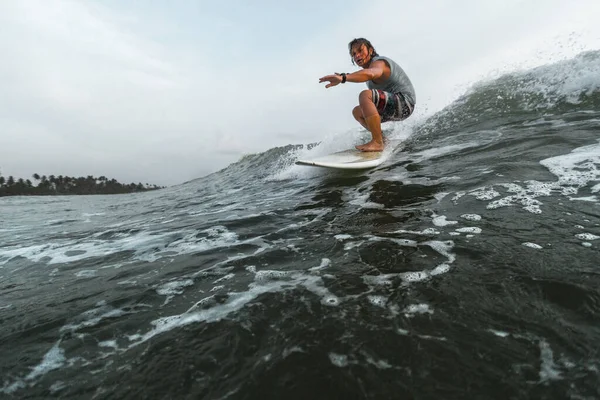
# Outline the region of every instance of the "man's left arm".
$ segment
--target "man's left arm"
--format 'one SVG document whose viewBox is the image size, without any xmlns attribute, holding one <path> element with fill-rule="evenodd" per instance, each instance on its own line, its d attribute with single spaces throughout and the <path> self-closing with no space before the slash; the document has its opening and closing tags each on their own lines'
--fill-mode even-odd
<svg viewBox="0 0 600 400">
<path fill-rule="evenodd" d="M 382 60 L 378 60 L 374 62 L 369 68 L 357 71 L 346 75 L 346 82 L 352 82 L 356 83 L 365 82 L 377 79 L 383 76 L 385 70 L 386 64 Z M 320 78 L 319 82 L 330 82 L 324 87 L 328 88 L 342 83 L 343 79 L 343 74 L 337 74 L 332 75 L 328 75 L 324 77 Z"/>
<path fill-rule="evenodd" d="M 384 72 L 385 64 L 382 60 L 378 60 L 374 62 L 369 68 L 357 71 L 346 75 L 346 82 L 352 82 L 357 83 L 366 82 L 370 80 L 375 80 L 383 76 Z"/>
</svg>

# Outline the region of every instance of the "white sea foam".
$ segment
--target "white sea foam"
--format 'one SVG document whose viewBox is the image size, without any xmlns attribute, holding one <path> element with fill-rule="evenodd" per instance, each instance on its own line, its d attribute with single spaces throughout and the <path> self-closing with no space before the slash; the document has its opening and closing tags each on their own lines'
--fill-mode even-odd
<svg viewBox="0 0 600 400">
<path fill-rule="evenodd" d="M 218 302 L 211 296 L 201 300 L 184 313 L 160 318 L 152 322 L 153 328 L 132 345 L 142 343 L 159 334 L 191 324 L 201 322 L 212 322 L 220 320 L 239 310 L 262 294 L 277 292 L 303 287 L 321 298 L 321 303 L 328 306 L 336 306 L 340 304 L 341 300 L 327 289 L 323 284 L 322 278 L 314 274 L 306 274 L 295 271 L 257 270 L 255 266 L 250 266 L 245 269 L 254 275 L 254 282 L 249 285 L 246 291 L 227 293 L 227 299 L 223 302 Z"/>
<path fill-rule="evenodd" d="M 583 233 L 579 234 L 576 234 L 575 237 L 582 240 L 591 241 L 595 240 L 600 239 L 600 236 L 595 235 L 590 233 Z"/>
<path fill-rule="evenodd" d="M 14 246 L 0 249 L 0 265 L 5 264 L 15 257 L 23 257 L 35 262 L 44 262 L 51 264 L 74 262 L 94 257 L 101 257 L 125 251 L 130 251 L 134 253 L 133 260 L 154 261 L 163 257 L 200 252 L 212 249 L 230 246 L 238 243 L 236 234 L 223 227 L 218 226 L 200 232 L 192 231 L 176 233 L 168 232 L 152 232 L 148 231 L 126 234 L 115 235 L 113 239 L 102 240 L 98 238 L 98 234 L 84 240 L 74 241 L 62 240 L 45 244 L 18 247 Z"/>
<path fill-rule="evenodd" d="M 596 203 L 598 202 L 598 197 L 596 196 L 587 196 L 585 197 L 569 197 L 569 200 L 576 201 L 580 201 Z"/>
<path fill-rule="evenodd" d="M 439 235 L 441 233 L 434 228 L 427 228 L 421 231 L 413 231 L 405 230 L 401 229 L 390 233 L 396 233 L 400 234 L 405 233 L 412 234 L 416 235 L 431 236 Z"/>
<path fill-rule="evenodd" d="M 490 332 L 497 336 L 504 338 L 509 336 L 510 334 L 507 332 L 497 330 L 489 329 Z"/>
<path fill-rule="evenodd" d="M 365 360 L 370 364 L 374 366 L 379 369 L 388 369 L 393 368 L 393 367 L 390 363 L 385 360 L 376 360 L 366 354 L 365 355 Z"/>
<path fill-rule="evenodd" d="M 421 303 L 423 304 L 413 304 L 406 307 L 403 312 L 404 312 L 407 317 L 412 317 L 416 315 L 417 314 L 432 314 L 434 313 L 433 308 L 432 310 L 428 304 Z"/>
<path fill-rule="evenodd" d="M 361 193 L 356 190 L 352 190 L 347 192 L 347 196 L 350 198 L 349 203 L 358 207 L 366 209 L 381 209 L 385 208 L 383 204 L 380 204 L 369 200 L 371 194 L 367 191 Z"/>
<path fill-rule="evenodd" d="M 371 295 L 367 297 L 370 303 L 374 305 L 382 308 L 386 308 L 387 298 L 383 296 L 373 295 Z"/>
<path fill-rule="evenodd" d="M 427 280 L 429 277 L 429 273 L 426 271 L 415 271 L 413 272 L 407 272 L 399 274 L 399 275 L 405 282 L 410 283 L 419 282 Z"/>
<path fill-rule="evenodd" d="M 335 235 L 334 238 L 340 241 L 342 241 L 347 240 L 352 238 L 352 235 L 346 234 L 337 234 L 339 235 Z"/>
<path fill-rule="evenodd" d="M 333 365 L 342 368 L 348 366 L 349 362 L 348 360 L 348 356 L 343 354 L 339 354 L 331 352 L 329 355 L 330 360 Z"/>
<path fill-rule="evenodd" d="M 429 149 L 416 153 L 412 154 L 413 157 L 421 157 L 422 160 L 434 159 L 445 155 L 454 153 L 460 150 L 479 146 L 481 144 L 478 142 L 466 142 L 468 143 L 450 145 L 434 148 Z"/>
<path fill-rule="evenodd" d="M 537 244 L 529 242 L 524 242 L 526 243 L 522 243 L 523 246 L 528 247 L 535 249 L 542 249 L 543 247 Z"/>
<path fill-rule="evenodd" d="M 324 269 L 329 267 L 331 264 L 331 260 L 327 258 L 322 258 L 321 262 L 319 266 L 309 268 L 309 271 L 314 272 L 318 272 Z"/>
<path fill-rule="evenodd" d="M 492 188 L 483 187 L 470 192 L 468 193 L 476 198 L 476 199 L 485 201 L 493 199 L 499 196 L 501 194 Z"/>
<path fill-rule="evenodd" d="M 108 341 L 103 341 L 98 343 L 99 346 L 102 347 L 118 349 L 118 346 L 116 341 L 114 340 L 106 340 Z"/>
<path fill-rule="evenodd" d="M 95 270 L 81 270 L 76 273 L 75 276 L 81 278 L 89 278 L 97 276 L 97 271 Z"/>
<path fill-rule="evenodd" d="M 62 332 L 68 331 L 73 332 L 98 325 L 102 320 L 116 318 L 129 314 L 121 309 L 115 309 L 108 306 L 103 302 L 98 303 L 96 308 L 87 311 L 79 315 L 75 320 L 75 322 L 64 325 L 60 330 Z"/>
<path fill-rule="evenodd" d="M 478 227 L 462 227 L 464 228 L 460 228 L 456 229 L 457 232 L 464 233 L 469 233 L 480 234 L 482 231 L 482 229 Z"/>
<path fill-rule="evenodd" d="M 539 374 L 540 382 L 545 382 L 551 380 L 555 380 L 562 379 L 561 374 L 557 366 L 554 361 L 553 356 L 553 352 L 549 344 L 545 341 L 541 340 L 539 344 L 540 350 L 540 370 Z"/>
<path fill-rule="evenodd" d="M 417 241 L 408 239 L 401 239 L 389 237 L 383 237 L 371 235 L 366 235 L 365 237 L 369 239 L 369 241 L 389 241 L 397 244 L 401 246 L 412 247 L 416 247 L 417 245 Z"/>
<path fill-rule="evenodd" d="M 231 273 L 223 276 L 214 281 L 213 284 L 216 284 L 233 279 L 235 276 L 235 274 Z"/>
<path fill-rule="evenodd" d="M 437 266 L 433 269 L 430 271 L 430 275 L 433 276 L 440 275 L 446 273 L 451 269 L 450 265 L 444 263 Z"/>
<path fill-rule="evenodd" d="M 574 149 L 571 153 L 542 160 L 540 163 L 549 169 L 549 171 L 558 177 L 558 184 L 565 189 L 578 189 L 585 186 L 590 182 L 596 181 L 600 180 L 600 143 L 589 145 Z M 570 194 L 573 192 L 569 191 L 564 194 Z M 597 184 L 592 190 L 598 186 Z"/>
<path fill-rule="evenodd" d="M 60 346 L 60 339 L 54 345 L 43 357 L 43 358 L 39 364 L 35 366 L 29 374 L 23 378 L 17 380 L 10 384 L 6 384 L 0 391 L 1 391 L 7 394 L 11 394 L 20 389 L 26 387 L 27 383 L 32 381 L 49 372 L 60 368 L 64 366 L 66 361 L 64 351 Z"/>
<path fill-rule="evenodd" d="M 571 153 L 542 160 L 540 164 L 544 166 L 559 179 L 554 182 L 540 182 L 532 180 L 521 183 L 512 183 L 498 184 L 497 186 L 504 189 L 509 195 L 488 203 L 487 208 L 492 209 L 514 205 L 520 205 L 526 210 L 532 213 L 538 214 L 542 212 L 541 207 L 543 203 L 536 198 L 551 196 L 553 192 L 558 192 L 572 200 L 595 202 L 599 201 L 596 196 L 574 197 L 581 188 L 585 187 L 588 183 L 600 181 L 600 144 L 598 143 L 574 149 Z M 493 187 L 484 187 L 467 192 L 478 200 L 487 201 L 503 196 Z M 599 185 L 595 185 L 589 189 L 597 192 Z M 457 201 L 460 197 L 458 192 L 453 200 Z"/>
<path fill-rule="evenodd" d="M 461 215 L 461 218 L 471 221 L 479 221 L 481 220 L 481 216 L 477 214 L 465 214 Z"/>
<path fill-rule="evenodd" d="M 350 250 L 356 247 L 359 247 L 365 242 L 361 241 L 356 241 L 358 242 L 346 242 L 344 245 L 344 250 Z"/>
<path fill-rule="evenodd" d="M 453 263 L 456 258 L 454 254 L 450 252 L 454 246 L 454 242 L 450 241 L 427 241 L 422 244 L 427 245 L 448 259 L 448 263 Z"/>
<path fill-rule="evenodd" d="M 392 274 L 370 275 L 365 275 L 362 277 L 364 282 L 368 285 L 377 286 L 392 286 L 393 280 L 399 276 L 399 274 L 393 273 Z"/>
<path fill-rule="evenodd" d="M 407 284 L 412 284 L 429 280 L 432 277 L 444 274 L 448 272 L 451 269 L 450 264 L 455 261 L 455 255 L 451 251 L 454 245 L 453 241 L 440 242 L 442 241 L 428 241 L 420 244 L 426 245 L 447 258 L 447 262 L 438 265 L 429 270 L 414 271 L 376 275 L 363 275 L 363 280 L 367 285 L 377 287 L 384 287 L 393 285 L 394 281 L 401 281 Z"/>
<path fill-rule="evenodd" d="M 160 286 L 156 288 L 156 292 L 160 295 L 167 296 L 164 303 L 165 304 L 169 303 L 175 295 L 183 294 L 185 286 L 186 287 L 194 285 L 194 281 L 190 279 L 183 280 L 177 280 L 165 283 Z"/>
<path fill-rule="evenodd" d="M 433 224 L 438 227 L 442 227 L 450 225 L 454 225 L 458 223 L 458 221 L 448 221 L 446 216 L 440 216 L 434 215 L 433 218 Z"/>
</svg>

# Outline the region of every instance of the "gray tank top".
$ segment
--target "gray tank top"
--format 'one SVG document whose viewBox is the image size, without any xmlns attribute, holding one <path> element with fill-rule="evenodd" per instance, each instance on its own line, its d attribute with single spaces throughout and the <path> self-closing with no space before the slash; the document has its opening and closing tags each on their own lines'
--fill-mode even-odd
<svg viewBox="0 0 600 400">
<path fill-rule="evenodd" d="M 381 59 L 386 61 L 390 67 L 391 73 L 390 77 L 384 83 L 375 83 L 372 81 L 367 81 L 367 87 L 370 89 L 378 89 L 393 93 L 402 93 L 407 101 L 411 102 L 413 106 L 416 105 L 416 97 L 413 85 L 404 71 L 399 65 L 389 58 L 382 56 L 374 56 L 372 61 L 380 60 Z"/>
</svg>

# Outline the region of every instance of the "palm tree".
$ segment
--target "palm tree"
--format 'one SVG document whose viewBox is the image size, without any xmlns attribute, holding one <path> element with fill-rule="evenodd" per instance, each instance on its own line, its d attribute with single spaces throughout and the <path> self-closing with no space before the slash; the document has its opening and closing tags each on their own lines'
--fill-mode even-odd
<svg viewBox="0 0 600 400">
<path fill-rule="evenodd" d="M 9 186 L 13 186 L 15 182 L 15 181 L 13 176 L 9 176 L 9 177 L 6 183 L 8 187 Z"/>
<path fill-rule="evenodd" d="M 36 173 L 35 172 L 32 176 L 35 181 L 40 180 L 40 175 Z"/>
</svg>

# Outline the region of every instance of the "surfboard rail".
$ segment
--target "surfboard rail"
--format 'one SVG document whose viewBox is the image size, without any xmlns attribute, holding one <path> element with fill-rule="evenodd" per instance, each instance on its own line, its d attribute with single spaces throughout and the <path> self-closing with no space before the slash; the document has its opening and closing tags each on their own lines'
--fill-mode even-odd
<svg viewBox="0 0 600 400">
<path fill-rule="evenodd" d="M 383 152 L 364 152 L 354 149 L 350 149 L 322 156 L 312 158 L 300 159 L 296 161 L 297 165 L 311 166 L 338 169 L 367 169 L 377 167 L 384 161 Z"/>
</svg>

